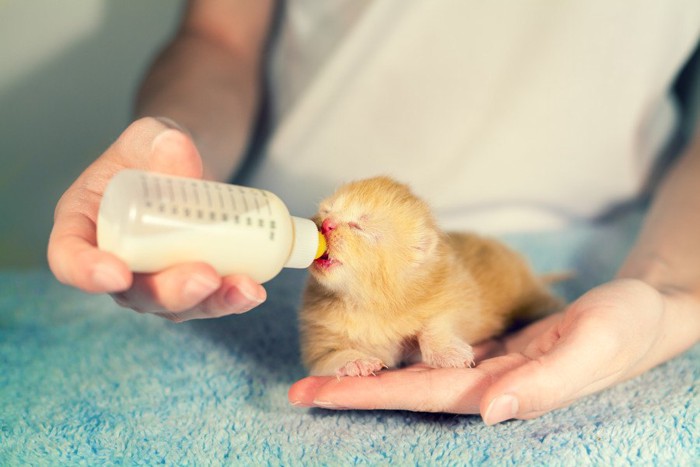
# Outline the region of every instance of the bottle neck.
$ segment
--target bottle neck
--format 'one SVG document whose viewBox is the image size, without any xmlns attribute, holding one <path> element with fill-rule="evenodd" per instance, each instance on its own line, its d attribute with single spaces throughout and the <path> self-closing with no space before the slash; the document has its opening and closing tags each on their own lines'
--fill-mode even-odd
<svg viewBox="0 0 700 467">
<path fill-rule="evenodd" d="M 314 222 L 309 219 L 294 216 L 290 216 L 292 224 L 293 238 L 289 257 L 284 267 L 301 269 L 309 267 L 312 263 L 321 254 L 318 254 L 319 249 L 323 249 L 321 255 L 326 248 L 320 246 L 321 241 L 317 226 Z"/>
</svg>

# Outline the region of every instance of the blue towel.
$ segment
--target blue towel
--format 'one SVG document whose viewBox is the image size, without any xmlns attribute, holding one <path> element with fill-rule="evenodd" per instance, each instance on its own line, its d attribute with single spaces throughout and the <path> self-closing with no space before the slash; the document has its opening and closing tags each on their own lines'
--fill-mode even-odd
<svg viewBox="0 0 700 467">
<path fill-rule="evenodd" d="M 118 308 L 107 296 L 87 295 L 58 284 L 46 270 L 24 272 L 0 271 L 0 465 L 90 464 L 154 464 L 315 465 L 322 464 L 423 465 L 464 464 L 651 465 L 699 465 L 700 459 L 698 385 L 700 373 L 700 346 L 639 377 L 531 421 L 512 421 L 487 428 L 477 416 L 372 411 L 340 412 L 294 408 L 287 403 L 287 388 L 305 373 L 299 362 L 295 315 L 305 271 L 286 271 L 268 285 L 269 302 L 247 315 L 178 324 Z M 597 225 L 582 225 L 550 234 L 506 236 L 504 240 L 526 254 L 540 272 L 576 270 L 576 278 L 560 285 L 558 291 L 569 299 L 610 278 L 629 247 L 640 220 L 639 208 Z"/>
</svg>

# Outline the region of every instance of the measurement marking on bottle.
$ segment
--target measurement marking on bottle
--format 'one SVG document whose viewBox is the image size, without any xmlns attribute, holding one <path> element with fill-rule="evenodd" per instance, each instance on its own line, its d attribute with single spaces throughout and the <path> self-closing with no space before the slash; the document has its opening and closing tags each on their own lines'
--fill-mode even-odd
<svg viewBox="0 0 700 467">
<path fill-rule="evenodd" d="M 200 205 L 200 199 L 198 191 L 198 186 L 196 182 L 194 182 L 190 185 L 192 186 L 192 190 L 194 197 L 194 204 L 198 206 Z"/>
<path fill-rule="evenodd" d="M 183 204 L 187 204 L 188 203 L 188 199 L 187 194 L 186 185 L 184 182 L 180 182 L 179 184 L 181 189 L 182 194 Z"/>
<path fill-rule="evenodd" d="M 162 200 L 163 197 L 161 187 L 160 180 L 156 179 L 155 180 L 154 179 L 155 183 L 154 182 L 156 194 L 156 199 L 161 200 Z"/>
<path fill-rule="evenodd" d="M 220 208 L 223 209 L 221 210 L 225 209 L 225 204 L 223 196 L 220 185 L 216 185 L 217 192 L 219 201 Z"/>
<path fill-rule="evenodd" d="M 141 179 L 142 184 L 143 196 L 146 201 L 150 200 L 150 195 L 148 185 L 148 181 L 146 176 L 142 176 Z"/>
<path fill-rule="evenodd" d="M 173 187 L 173 183 L 171 179 L 169 179 L 165 182 L 167 183 L 168 194 L 171 202 L 175 202 L 175 197 Z"/>
<path fill-rule="evenodd" d="M 258 225 L 260 228 L 264 228 L 264 221 L 261 217 L 259 220 L 258 218 Z"/>
<path fill-rule="evenodd" d="M 210 220 L 215 222 L 217 217 L 215 212 L 213 211 L 211 211 L 210 214 Z"/>
<path fill-rule="evenodd" d="M 272 215 L 272 210 L 270 200 L 266 191 L 262 190 L 260 190 L 260 194 L 261 193 L 263 197 L 265 202 L 265 206 L 267 207 L 268 213 L 271 217 Z"/>
<path fill-rule="evenodd" d="M 274 230 L 276 228 L 276 224 L 275 220 L 270 220 L 270 228 Z"/>
<path fill-rule="evenodd" d="M 260 206 L 257 198 L 258 197 L 254 198 L 254 201 L 256 209 L 258 215 L 260 215 Z"/>
<path fill-rule="evenodd" d="M 207 207 L 211 208 L 213 205 L 212 197 L 211 195 L 211 191 L 208 189 L 207 185 L 203 185 L 207 199 L 208 206 Z"/>
<path fill-rule="evenodd" d="M 237 225 L 238 224 L 240 223 L 240 219 L 239 215 L 236 214 L 234 217 L 234 221 Z"/>
<path fill-rule="evenodd" d="M 252 221 L 251 217 L 247 217 L 246 220 L 246 225 L 248 226 L 252 226 Z"/>
<path fill-rule="evenodd" d="M 247 201 L 245 194 L 245 192 L 241 187 L 240 192 L 242 197 L 242 201 L 244 206 L 245 213 L 249 211 L 249 209 Z"/>
<path fill-rule="evenodd" d="M 233 211 L 237 211 L 237 204 L 236 202 L 234 188 L 231 186 L 229 186 L 228 189 L 229 194 L 229 198 L 231 201 L 232 205 L 232 209 Z"/>
</svg>

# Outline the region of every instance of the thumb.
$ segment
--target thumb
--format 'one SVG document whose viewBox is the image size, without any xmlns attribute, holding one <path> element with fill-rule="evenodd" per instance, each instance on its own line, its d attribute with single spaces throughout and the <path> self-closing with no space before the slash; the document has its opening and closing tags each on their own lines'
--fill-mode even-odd
<svg viewBox="0 0 700 467">
<path fill-rule="evenodd" d="M 146 117 L 132 123 L 106 151 L 86 169 L 63 195 L 57 204 L 54 217 L 54 224 L 49 240 L 47 251 L 49 266 L 59 281 L 90 292 L 123 291 L 131 285 L 132 277 L 125 264 L 112 255 L 96 248 L 96 224 L 101 197 L 111 177 L 118 171 L 125 168 L 135 168 L 188 177 L 201 178 L 203 169 L 200 156 L 191 138 L 169 120 Z"/>
<path fill-rule="evenodd" d="M 190 135 L 181 127 L 170 119 L 160 117 L 152 119 L 154 135 L 150 145 L 150 151 L 146 152 L 145 169 L 171 175 L 195 178 L 201 178 L 203 174 L 202 159 Z"/>
<path fill-rule="evenodd" d="M 522 365 L 506 373 L 494 382 L 485 393 L 480 404 L 480 411 L 486 424 L 491 425 L 513 418 L 527 419 L 536 417 L 555 409 L 566 406 L 579 398 L 605 388 L 617 380 L 623 369 L 611 368 L 612 356 L 616 355 L 619 345 L 611 333 L 603 331 L 595 322 L 579 320 L 582 322 L 558 324 L 534 341 L 523 353 L 526 359 Z"/>
</svg>

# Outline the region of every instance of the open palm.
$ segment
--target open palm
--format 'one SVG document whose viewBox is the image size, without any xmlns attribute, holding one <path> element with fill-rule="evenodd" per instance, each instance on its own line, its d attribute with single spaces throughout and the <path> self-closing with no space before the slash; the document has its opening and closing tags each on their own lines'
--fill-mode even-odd
<svg viewBox="0 0 700 467">
<path fill-rule="evenodd" d="M 323 407 L 333 409 L 381 409 L 472 414 L 481 413 L 486 423 L 492 424 L 511 418 L 533 418 L 636 375 L 666 359 L 653 351 L 663 337 L 663 324 L 670 307 L 665 302 L 672 300 L 639 280 L 616 280 L 593 289 L 563 311 L 536 322 L 518 332 L 497 340 L 493 339 L 476 346 L 477 366 L 468 369 L 430 368 L 420 365 L 380 373 L 371 377 L 308 377 L 294 384 L 289 390 L 289 399 L 294 405 Z"/>
</svg>

